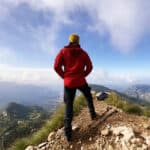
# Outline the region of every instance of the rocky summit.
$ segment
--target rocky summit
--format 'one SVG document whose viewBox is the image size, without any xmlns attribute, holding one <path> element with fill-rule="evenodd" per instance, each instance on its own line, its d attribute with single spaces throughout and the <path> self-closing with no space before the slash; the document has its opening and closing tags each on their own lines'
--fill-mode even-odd
<svg viewBox="0 0 150 150">
<path fill-rule="evenodd" d="M 49 133 L 49 135 L 46 141 L 36 146 L 29 146 L 24 150 L 70 150 L 68 149 L 77 150 L 150 150 L 150 118 L 128 114 L 117 108 L 112 106 L 107 105 L 104 101 L 97 101 L 95 97 L 94 102 L 95 107 L 98 115 L 96 119 L 95 120 L 91 120 L 88 112 L 88 108 L 84 108 L 78 116 L 75 116 L 72 124 L 73 128 L 73 139 L 72 141 L 68 143 L 65 138 L 63 128 L 60 129 L 56 131 Z"/>
</svg>

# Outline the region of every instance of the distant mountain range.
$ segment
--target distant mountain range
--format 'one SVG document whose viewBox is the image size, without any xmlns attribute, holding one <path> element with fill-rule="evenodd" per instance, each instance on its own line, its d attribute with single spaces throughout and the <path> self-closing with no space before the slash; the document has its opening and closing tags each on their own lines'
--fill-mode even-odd
<svg viewBox="0 0 150 150">
<path fill-rule="evenodd" d="M 40 86 L 32 85 L 20 84 L 9 82 L 0 82 L 0 110 L 1 110 L 7 106 L 10 102 L 14 102 L 22 104 L 32 106 L 36 106 L 34 105 L 40 106 L 51 112 L 55 109 L 58 104 L 58 103 L 62 102 L 62 101 L 63 93 L 62 94 L 54 89 L 53 89 L 49 87 Z M 119 95 L 132 102 L 137 102 L 142 104 L 143 100 L 149 102 L 150 102 L 150 85 L 134 85 L 128 88 L 123 92 L 119 92 L 116 90 L 111 89 L 101 85 L 93 84 L 88 85 L 94 90 L 98 92 L 100 91 L 111 92 L 113 91 L 119 94 Z"/>
<path fill-rule="evenodd" d="M 97 92 L 102 91 L 106 92 L 110 92 L 113 91 L 113 90 L 101 85 L 94 84 L 90 84 L 88 85 L 92 88 L 91 89 Z"/>
<path fill-rule="evenodd" d="M 149 101 L 150 97 L 149 93 L 150 89 L 150 86 L 146 85 L 137 85 L 131 86 L 131 87 L 126 89 L 124 92 L 120 92 L 114 89 L 109 88 L 101 85 L 91 84 L 90 83 L 90 87 L 93 88 L 91 89 L 97 92 L 103 91 L 104 92 L 114 92 L 116 93 L 125 100 L 132 103 L 138 104 L 144 106 L 150 106 L 150 99 Z M 135 93 L 138 91 L 140 93 Z M 137 89 L 139 90 L 134 90 Z"/>
<path fill-rule="evenodd" d="M 55 107 L 57 102 L 59 101 L 60 97 L 59 98 L 60 93 L 57 92 L 49 87 L 40 86 L 32 85 L 19 84 L 10 82 L 0 82 L 0 109 L 4 108 L 5 107 L 11 102 L 15 102 L 27 105 L 36 105 L 41 106 L 47 109 L 49 109 L 49 105 L 52 109 L 52 107 Z"/>
<path fill-rule="evenodd" d="M 125 92 L 126 95 L 136 98 L 138 100 L 146 100 L 144 101 L 150 102 L 150 85 L 146 85 L 142 84 L 139 85 L 139 84 L 135 85 L 134 85 L 128 88 Z"/>
</svg>

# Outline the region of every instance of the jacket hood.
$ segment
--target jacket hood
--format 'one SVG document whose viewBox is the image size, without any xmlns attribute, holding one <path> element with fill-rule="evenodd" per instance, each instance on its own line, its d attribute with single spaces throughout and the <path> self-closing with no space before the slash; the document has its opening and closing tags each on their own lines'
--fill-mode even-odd
<svg viewBox="0 0 150 150">
<path fill-rule="evenodd" d="M 80 55 L 82 52 L 82 48 L 81 50 L 80 45 L 67 45 L 69 46 L 65 46 L 65 48 L 67 52 L 68 53 L 72 56 L 76 57 Z"/>
</svg>

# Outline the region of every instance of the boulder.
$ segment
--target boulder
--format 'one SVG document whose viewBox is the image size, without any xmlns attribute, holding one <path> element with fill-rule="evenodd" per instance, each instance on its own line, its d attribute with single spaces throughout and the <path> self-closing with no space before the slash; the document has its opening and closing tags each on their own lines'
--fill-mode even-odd
<svg viewBox="0 0 150 150">
<path fill-rule="evenodd" d="M 109 135 L 110 131 L 108 128 L 106 128 L 101 131 L 101 135 L 105 136 Z"/>
<path fill-rule="evenodd" d="M 48 137 L 48 141 L 54 140 L 55 136 L 55 132 L 51 132 Z"/>
<path fill-rule="evenodd" d="M 44 142 L 40 144 L 39 143 L 38 148 L 42 149 L 43 147 L 47 147 L 45 146 L 49 143 L 48 142 Z"/>
<path fill-rule="evenodd" d="M 129 141 L 133 136 L 134 138 L 134 134 L 133 129 L 125 126 L 118 126 L 120 127 L 112 128 L 111 129 L 113 134 L 119 136 L 120 135 L 124 136 L 122 137 L 125 142 L 129 142 Z"/>
<path fill-rule="evenodd" d="M 24 150 L 35 150 L 34 146 L 29 146 Z"/>
<path fill-rule="evenodd" d="M 150 136 L 146 136 L 148 137 L 145 137 L 146 143 L 149 147 L 150 145 Z"/>
<path fill-rule="evenodd" d="M 58 129 L 58 131 L 56 133 L 56 139 L 60 138 L 64 133 L 64 128 L 60 128 L 62 129 Z"/>
</svg>

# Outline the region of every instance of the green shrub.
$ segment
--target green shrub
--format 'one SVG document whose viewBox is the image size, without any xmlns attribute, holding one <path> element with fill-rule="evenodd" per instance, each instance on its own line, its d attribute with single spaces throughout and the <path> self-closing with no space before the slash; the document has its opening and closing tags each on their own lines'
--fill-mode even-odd
<svg viewBox="0 0 150 150">
<path fill-rule="evenodd" d="M 142 115 L 143 113 L 143 111 L 139 106 L 135 105 L 128 105 L 128 107 L 126 107 L 126 112 L 130 113 L 131 114 Z"/>
<path fill-rule="evenodd" d="M 123 110 L 124 111 L 131 114 L 142 115 L 149 117 L 150 117 L 150 109 L 145 107 L 141 107 L 140 105 L 136 105 L 132 103 L 127 102 L 125 99 L 118 95 L 114 92 L 112 92 L 108 97 L 106 100 L 106 103 L 110 105 L 112 105 Z"/>
<path fill-rule="evenodd" d="M 29 145 L 35 145 L 40 143 L 46 140 L 49 133 L 63 126 L 64 122 L 64 107 L 66 107 L 62 104 L 63 105 L 59 106 L 50 118 L 43 127 L 36 132 L 29 136 L 21 139 L 16 140 L 16 142 L 8 149 L 11 150 L 23 150 Z M 74 103 L 74 114 L 77 115 L 81 110 L 85 105 L 86 107 L 86 103 L 85 99 L 83 95 L 79 95 L 81 96 L 76 97 Z"/>
<path fill-rule="evenodd" d="M 30 144 L 29 140 L 25 138 L 24 138 L 20 140 L 17 140 L 15 144 L 11 146 L 12 147 L 8 149 L 12 150 L 24 150 L 27 145 Z"/>
<path fill-rule="evenodd" d="M 145 108 L 143 112 L 145 116 L 150 117 L 150 109 L 149 108 Z"/>
<path fill-rule="evenodd" d="M 78 115 L 82 108 L 87 105 L 85 98 L 83 95 L 79 95 L 81 96 L 76 97 L 74 103 L 74 114 L 77 115 Z"/>
<path fill-rule="evenodd" d="M 8 149 L 13 150 L 24 150 L 28 145 L 32 145 L 37 144 L 41 142 L 45 141 L 49 133 L 50 132 L 54 130 L 55 130 L 63 125 L 64 108 L 64 105 L 61 105 L 54 113 L 50 118 L 50 120 L 48 120 L 44 126 L 36 132 L 34 133 L 29 137 L 24 138 L 16 140 L 16 142 Z"/>
<path fill-rule="evenodd" d="M 117 108 L 124 109 L 125 104 L 122 102 L 118 102 L 117 104 Z"/>
</svg>

